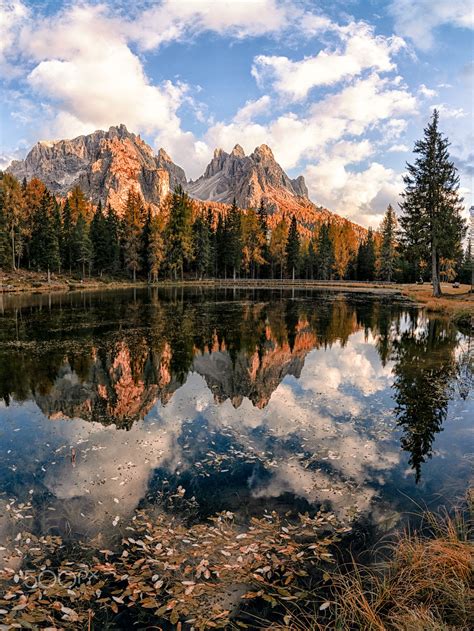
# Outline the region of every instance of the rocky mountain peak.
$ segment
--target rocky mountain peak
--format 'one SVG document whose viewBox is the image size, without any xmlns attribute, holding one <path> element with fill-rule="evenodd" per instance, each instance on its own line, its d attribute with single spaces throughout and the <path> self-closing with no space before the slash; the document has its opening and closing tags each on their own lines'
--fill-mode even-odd
<svg viewBox="0 0 474 631">
<path fill-rule="evenodd" d="M 263 144 L 255 148 L 254 152 L 252 155 L 255 159 L 270 160 L 275 161 L 273 153 L 270 147 L 265 144 Z"/>
<path fill-rule="evenodd" d="M 82 135 L 70 140 L 49 141 L 36 144 L 23 161 L 14 161 L 7 170 L 20 179 L 38 177 L 56 194 L 64 196 L 75 186 L 80 186 L 88 198 L 95 204 L 100 200 L 104 204 L 110 203 L 120 215 L 123 210 L 128 194 L 131 189 L 140 193 L 145 203 L 157 208 L 171 189 L 175 188 L 178 184 L 185 185 L 186 179 L 184 171 L 172 162 L 171 158 L 163 150 L 156 156 L 150 146 L 137 135 L 128 131 L 124 123 L 116 126 L 111 126 L 108 131 L 98 130 L 88 135 Z"/>
<path fill-rule="evenodd" d="M 236 144 L 233 149 L 231 153 L 231 155 L 238 158 L 242 158 L 245 157 L 245 153 L 242 147 L 238 144 Z"/>
</svg>

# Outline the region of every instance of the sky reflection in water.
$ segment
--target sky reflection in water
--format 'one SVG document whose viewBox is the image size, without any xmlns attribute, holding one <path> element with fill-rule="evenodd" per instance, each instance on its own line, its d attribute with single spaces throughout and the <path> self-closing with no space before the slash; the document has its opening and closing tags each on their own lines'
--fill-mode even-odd
<svg viewBox="0 0 474 631">
<path fill-rule="evenodd" d="M 444 321 L 424 318 L 415 310 L 382 299 L 321 293 L 249 292 L 145 291 L 3 298 L 0 332 L 0 540 L 19 526 L 10 501 L 33 503 L 26 517 L 37 531 L 93 535 L 116 524 L 125 524 L 137 506 L 158 502 L 166 510 L 181 510 L 179 487 L 186 489 L 182 505 L 192 497 L 196 519 L 224 509 L 237 512 L 242 518 L 268 510 L 310 510 L 322 503 L 346 520 L 358 513 L 381 529 L 395 524 L 401 511 L 416 509 L 411 500 L 433 505 L 463 492 L 472 472 L 472 360 L 468 339 Z"/>
</svg>

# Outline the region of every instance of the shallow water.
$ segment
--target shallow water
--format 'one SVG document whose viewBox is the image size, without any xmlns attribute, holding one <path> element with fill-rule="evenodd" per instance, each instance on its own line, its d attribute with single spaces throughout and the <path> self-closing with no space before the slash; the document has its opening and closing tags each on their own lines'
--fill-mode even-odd
<svg viewBox="0 0 474 631">
<path fill-rule="evenodd" d="M 17 530 L 91 537 L 124 526 L 137 507 L 153 505 L 196 521 L 221 510 L 232 510 L 242 519 L 268 511 L 302 511 L 324 506 L 346 521 L 355 519 L 381 533 L 396 527 L 406 513 L 451 502 L 463 494 L 472 477 L 473 447 L 472 341 L 450 324 L 388 298 L 326 292 L 156 289 L 27 296 L 0 297 L 0 546 L 7 548 Z"/>
</svg>

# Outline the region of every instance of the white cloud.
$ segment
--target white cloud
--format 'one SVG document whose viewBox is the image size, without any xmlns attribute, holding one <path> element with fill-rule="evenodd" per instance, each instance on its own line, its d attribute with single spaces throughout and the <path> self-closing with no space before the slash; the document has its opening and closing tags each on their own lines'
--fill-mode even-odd
<svg viewBox="0 0 474 631">
<path fill-rule="evenodd" d="M 268 113 L 271 103 L 271 98 L 267 94 L 258 99 L 253 101 L 247 101 L 243 107 L 239 109 L 234 119 L 236 122 L 241 123 L 249 122 L 260 115 Z"/>
<path fill-rule="evenodd" d="M 430 98 L 436 97 L 438 93 L 436 90 L 429 88 L 424 84 L 421 84 L 418 91 L 423 97 Z"/>
<path fill-rule="evenodd" d="M 444 0 L 392 0 L 391 11 L 395 19 L 395 26 L 398 33 L 404 37 L 410 38 L 416 46 L 422 50 L 426 50 L 432 47 L 435 41 L 434 32 L 437 28 L 443 25 L 450 25 L 462 28 L 474 29 L 474 12 L 471 0 L 457 0 L 449 2 Z"/>
<path fill-rule="evenodd" d="M 451 107 L 442 103 L 440 104 L 433 105 L 431 109 L 437 109 L 439 113 L 441 118 L 450 118 L 454 119 L 463 118 L 468 115 L 463 108 L 459 108 Z"/>
<path fill-rule="evenodd" d="M 128 24 L 128 35 L 139 43 L 144 50 L 154 49 L 163 44 L 207 31 L 213 31 L 222 35 L 229 35 L 237 39 L 276 32 L 288 27 L 291 16 L 290 6 L 273 0 L 242 0 L 231 2 L 226 1 L 218 3 L 210 0 L 188 0 L 184 1 L 166 0 L 160 5 L 147 10 L 135 21 Z"/>
<path fill-rule="evenodd" d="M 388 152 L 406 152 L 410 151 L 410 149 L 408 145 L 404 144 L 394 144 L 388 148 Z"/>
<path fill-rule="evenodd" d="M 21 72 L 19 68 L 9 63 L 8 58 L 9 53 L 16 39 L 18 32 L 22 25 L 28 17 L 29 13 L 27 6 L 20 0 L 0 0 L 0 71 L 4 77 L 13 77 Z"/>
<path fill-rule="evenodd" d="M 371 162 L 367 169 L 356 172 L 347 169 L 348 160 L 342 157 L 335 156 L 330 158 L 321 160 L 318 164 L 308 166 L 304 173 L 310 193 L 315 202 L 343 215 L 363 225 L 377 228 L 389 203 L 395 206 L 399 195 L 403 187 L 402 176 L 391 169 L 386 167 L 378 162 Z"/>
<path fill-rule="evenodd" d="M 89 132 L 115 124 L 124 123 L 135 131 L 153 132 L 162 131 L 177 136 L 181 134 L 180 121 L 176 113 L 186 93 L 186 86 L 165 81 L 159 85 L 152 85 L 146 76 L 139 58 L 130 50 L 117 22 L 106 15 L 104 7 L 79 6 L 68 10 L 58 16 L 36 22 L 22 32 L 20 42 L 23 49 L 30 57 L 35 65 L 27 77 L 30 87 L 38 94 L 54 102 L 54 113 L 49 129 L 53 135 L 68 136 Z"/>
<path fill-rule="evenodd" d="M 381 72 L 385 72 L 396 69 L 391 57 L 404 46 L 403 40 L 398 37 L 375 36 L 372 27 L 362 22 L 353 22 L 346 27 L 331 28 L 336 31 L 344 46 L 331 50 L 326 49 L 311 57 L 306 57 L 299 61 L 293 61 L 284 56 L 272 56 L 260 55 L 255 58 L 252 73 L 260 85 L 270 82 L 275 91 L 292 100 L 303 100 L 312 88 L 317 86 L 332 85 L 342 80 L 360 75 L 364 69 L 371 69 Z"/>
</svg>

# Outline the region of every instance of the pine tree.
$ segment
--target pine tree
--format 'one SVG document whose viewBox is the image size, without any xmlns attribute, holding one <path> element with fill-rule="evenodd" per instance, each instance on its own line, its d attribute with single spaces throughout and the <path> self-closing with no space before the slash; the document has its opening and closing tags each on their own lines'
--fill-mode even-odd
<svg viewBox="0 0 474 631">
<path fill-rule="evenodd" d="M 106 250 L 107 248 L 108 269 L 113 273 L 119 272 L 120 266 L 120 250 L 119 225 L 120 223 L 117 215 L 109 203 L 107 210 L 107 214 L 105 218 L 107 241 Z"/>
<path fill-rule="evenodd" d="M 110 265 L 108 246 L 109 240 L 106 219 L 103 213 L 100 199 L 90 225 L 90 237 L 92 248 L 93 269 L 101 275 Z"/>
<path fill-rule="evenodd" d="M 62 225 L 61 256 L 62 264 L 63 268 L 69 270 L 70 273 L 74 264 L 74 224 L 72 220 L 72 213 L 69 201 L 67 198 L 62 210 Z"/>
<path fill-rule="evenodd" d="M 286 261 L 286 246 L 288 238 L 288 225 L 284 216 L 275 227 L 271 234 L 269 246 L 272 270 L 272 277 L 274 277 L 275 267 L 279 270 L 280 279 L 282 279 Z"/>
<path fill-rule="evenodd" d="M 63 235 L 62 217 L 61 210 L 59 203 L 53 198 L 52 213 L 52 217 L 53 231 L 56 236 L 58 247 L 58 260 L 57 265 L 59 273 L 61 273 L 61 258 Z"/>
<path fill-rule="evenodd" d="M 375 279 L 376 259 L 375 243 L 372 229 L 369 227 L 366 239 L 360 243 L 357 256 L 357 280 L 371 281 Z"/>
<path fill-rule="evenodd" d="M 54 206 L 54 202 L 48 190 L 45 189 L 39 206 L 34 215 L 31 242 L 31 256 L 33 265 L 39 269 L 50 271 L 58 270 L 60 265 L 59 241 L 53 216 Z"/>
<path fill-rule="evenodd" d="M 243 266 L 247 274 L 250 274 L 251 278 L 255 278 L 255 272 L 258 266 L 264 263 L 263 254 L 264 236 L 261 230 L 257 213 L 254 209 L 249 209 L 242 217 L 242 260 Z"/>
<path fill-rule="evenodd" d="M 261 198 L 258 213 L 260 228 L 264 238 L 262 249 L 262 256 L 265 262 L 259 268 L 259 277 L 267 278 L 269 274 L 270 253 L 269 240 L 268 213 L 263 198 Z"/>
<path fill-rule="evenodd" d="M 432 118 L 424 132 L 424 138 L 415 143 L 414 152 L 417 156 L 413 164 L 407 164 L 407 174 L 404 178 L 405 190 L 402 194 L 403 200 L 401 204 L 402 214 L 400 221 L 405 249 L 412 249 L 416 255 L 428 262 L 430 257 L 433 296 L 441 296 L 440 273 L 440 259 L 444 257 L 449 258 L 459 250 L 466 228 L 461 214 L 463 201 L 459 194 L 459 178 L 456 168 L 450 158 L 448 150 L 449 142 L 438 130 L 439 114 L 435 109 Z"/>
<path fill-rule="evenodd" d="M 391 205 L 389 205 L 381 225 L 381 230 L 380 230 L 382 239 L 380 253 L 380 279 L 391 282 L 394 273 L 396 258 L 396 240 L 397 222 L 395 213 Z"/>
<path fill-rule="evenodd" d="M 185 265 L 192 259 L 192 206 L 189 198 L 180 185 L 178 186 L 173 194 L 169 218 L 166 230 L 167 253 L 166 258 L 168 267 L 172 276 L 176 279 L 179 272 L 182 280 Z"/>
<path fill-rule="evenodd" d="M 151 218 L 150 225 L 149 245 L 147 255 L 149 270 L 152 282 L 157 282 L 158 278 L 165 256 L 164 231 L 164 225 L 162 217 L 158 215 Z"/>
<path fill-rule="evenodd" d="M 150 247 L 151 239 L 151 229 L 152 217 L 151 210 L 149 207 L 148 209 L 145 222 L 143 226 L 141 238 L 141 251 L 142 269 L 148 280 L 149 283 L 151 279 L 151 272 L 149 259 L 148 255 Z"/>
<path fill-rule="evenodd" d="M 11 256 L 11 243 L 8 234 L 7 219 L 5 211 L 5 194 L 3 188 L 0 188 L 0 269 L 5 270 L 10 269 L 12 257 Z"/>
<path fill-rule="evenodd" d="M 225 218 L 221 213 L 218 218 L 215 234 L 215 277 L 220 276 L 227 277 L 227 263 L 228 259 L 227 252 L 227 246 L 228 236 Z"/>
<path fill-rule="evenodd" d="M 293 281 L 299 265 L 300 251 L 300 242 L 295 214 L 293 215 L 290 226 L 286 248 L 287 267 L 289 271 L 291 271 Z"/>
<path fill-rule="evenodd" d="M 207 275 L 211 261 L 211 236 L 207 219 L 201 214 L 196 217 L 193 226 L 193 240 L 194 262 L 197 276 L 200 279 Z"/>
<path fill-rule="evenodd" d="M 141 240 L 142 234 L 142 229 L 143 205 L 140 195 L 134 191 L 130 190 L 128 194 L 123 221 L 124 255 L 124 262 L 126 267 L 132 274 L 133 281 L 135 282 L 137 272 L 141 270 L 143 266 L 142 253 L 142 244 Z"/>
<path fill-rule="evenodd" d="M 316 257 L 316 270 L 318 279 L 323 280 L 330 280 L 332 276 L 334 264 L 334 247 L 330 235 L 330 227 L 328 223 L 323 223 L 320 228 L 317 240 Z"/>
<path fill-rule="evenodd" d="M 82 268 L 82 276 L 85 277 L 86 273 L 86 268 L 89 268 L 92 263 L 93 251 L 89 231 L 89 227 L 83 213 L 81 212 L 78 217 L 74 227 L 73 236 L 74 247 L 73 252 L 73 262 Z"/>
<path fill-rule="evenodd" d="M 228 214 L 226 224 L 226 264 L 232 272 L 234 280 L 236 275 L 240 268 L 242 257 L 242 235 L 241 212 L 237 207 L 235 197 Z"/>
</svg>

